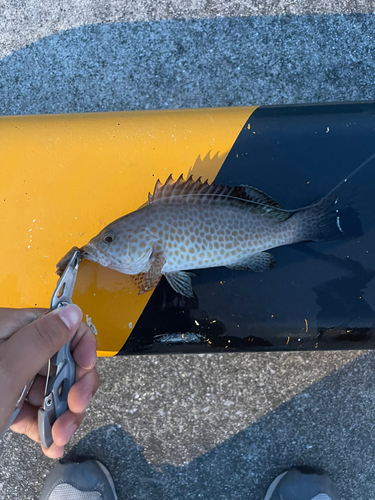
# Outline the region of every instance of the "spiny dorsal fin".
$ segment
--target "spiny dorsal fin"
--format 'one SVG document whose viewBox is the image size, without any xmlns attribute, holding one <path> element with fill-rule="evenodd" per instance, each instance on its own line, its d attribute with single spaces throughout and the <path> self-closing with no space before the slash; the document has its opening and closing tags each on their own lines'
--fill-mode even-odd
<svg viewBox="0 0 375 500">
<path fill-rule="evenodd" d="M 277 217 L 280 221 L 288 219 L 290 217 L 290 213 L 281 205 L 275 200 L 271 197 L 262 191 L 256 188 L 246 185 L 242 185 L 238 188 L 243 188 L 245 193 L 246 199 L 255 203 L 259 203 L 266 211 L 270 208 L 270 213 L 272 213 L 273 217 Z"/>
<path fill-rule="evenodd" d="M 290 215 L 279 203 L 263 192 L 250 186 L 242 185 L 233 187 L 211 184 L 207 180 L 203 183 L 200 176 L 195 182 L 191 175 L 185 182 L 182 174 L 175 183 L 171 174 L 163 186 L 158 179 L 156 183 L 153 194 L 149 193 L 148 199 L 150 204 L 157 202 L 178 204 L 183 203 L 210 204 L 225 203 L 239 205 L 244 209 L 251 211 L 256 211 L 270 217 L 275 218 L 281 221 L 287 219 Z"/>
</svg>

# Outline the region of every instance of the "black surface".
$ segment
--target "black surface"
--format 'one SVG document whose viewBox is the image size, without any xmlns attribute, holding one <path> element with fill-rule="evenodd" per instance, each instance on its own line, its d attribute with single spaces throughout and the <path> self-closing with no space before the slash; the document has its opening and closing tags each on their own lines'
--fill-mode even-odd
<svg viewBox="0 0 375 500">
<path fill-rule="evenodd" d="M 375 287 L 368 286 L 375 276 L 374 250 L 375 246 L 375 200 L 373 195 L 375 182 L 375 158 L 334 191 L 338 198 L 337 208 L 344 236 L 332 241 L 304 243 L 271 249 L 278 265 L 263 274 L 231 270 L 222 267 L 196 271 L 197 277 L 192 279 L 196 299 L 188 299 L 174 292 L 163 277 L 120 354 L 138 353 L 266 350 L 357 349 L 375 347 Z M 326 195 L 375 152 L 375 103 L 348 104 L 274 107 L 259 107 L 245 124 L 214 182 L 226 185 L 248 184 L 264 191 L 288 209 L 296 209 L 307 205 Z"/>
</svg>

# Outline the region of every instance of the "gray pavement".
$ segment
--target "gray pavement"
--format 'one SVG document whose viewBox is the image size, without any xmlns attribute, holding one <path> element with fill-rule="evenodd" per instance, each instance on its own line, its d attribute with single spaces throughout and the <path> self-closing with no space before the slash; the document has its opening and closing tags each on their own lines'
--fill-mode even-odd
<svg viewBox="0 0 375 500">
<path fill-rule="evenodd" d="M 215 19 L 120 23 L 83 26 L 46 37 L 5 57 L 0 63 L 0 114 L 23 114 L 196 107 L 208 107 L 372 99 L 374 95 L 375 51 L 375 16 L 360 14 L 344 15 L 240 17 Z"/>
<path fill-rule="evenodd" d="M 373 99 L 375 86 L 374 2 L 271 2 L 192 2 L 141 2 L 125 5 L 115 0 L 84 2 L 59 0 L 52 7 L 32 1 L 21 7 L 19 1 L 0 4 L 0 99 L 0 115 L 21 114 L 287 103 Z M 298 462 L 323 465 L 337 482 L 342 499 L 375 500 L 374 431 L 374 353 L 307 353 L 150 356 L 99 360 L 99 370 L 103 382 L 83 424 L 67 449 L 67 458 L 80 454 L 99 457 L 112 471 L 120 498 L 176 498 L 262 500 L 267 485 L 277 473 Z M 0 444 L 0 499 L 37 499 L 47 473 L 54 466 L 29 439 L 9 433 Z"/>
</svg>

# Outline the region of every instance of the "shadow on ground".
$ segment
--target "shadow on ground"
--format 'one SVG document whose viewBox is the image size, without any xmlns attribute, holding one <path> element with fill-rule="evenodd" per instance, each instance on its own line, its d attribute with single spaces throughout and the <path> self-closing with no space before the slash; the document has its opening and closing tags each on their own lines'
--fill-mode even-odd
<svg viewBox="0 0 375 500">
<path fill-rule="evenodd" d="M 374 95 L 375 41 L 373 36 L 375 25 L 375 16 L 361 14 L 347 15 L 324 15 L 248 17 L 99 24 L 79 27 L 46 37 L 18 50 L 0 61 L 0 115 L 102 111 L 251 105 L 372 99 Z"/>
<path fill-rule="evenodd" d="M 120 499 L 214 499 L 262 500 L 267 484 L 279 473 L 294 464 L 307 464 L 321 466 L 333 477 L 340 491 L 342 500 L 370 500 L 375 498 L 374 491 L 375 464 L 374 459 L 374 430 L 373 407 L 375 400 L 374 382 L 370 376 L 375 362 L 375 352 L 358 359 L 336 372 L 326 377 L 221 445 L 183 467 L 165 465 L 158 467 L 147 463 L 139 446 L 118 426 L 105 426 L 89 434 L 70 451 L 64 460 L 70 460 L 77 456 L 93 457 L 102 461 L 112 473 Z"/>
</svg>

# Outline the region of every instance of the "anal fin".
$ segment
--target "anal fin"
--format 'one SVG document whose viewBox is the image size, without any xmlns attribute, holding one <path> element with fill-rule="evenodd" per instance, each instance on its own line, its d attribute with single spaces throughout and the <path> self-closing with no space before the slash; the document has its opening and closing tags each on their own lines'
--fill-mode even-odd
<svg viewBox="0 0 375 500">
<path fill-rule="evenodd" d="M 194 298 L 194 294 L 191 281 L 191 277 L 195 274 L 184 271 L 178 271 L 180 272 L 164 273 L 164 275 L 173 290 L 180 294 L 189 298 Z"/>
<path fill-rule="evenodd" d="M 242 270 L 258 272 L 263 272 L 273 267 L 276 263 L 274 258 L 271 253 L 265 252 L 259 252 L 261 253 L 254 254 L 241 260 L 234 263 L 226 266 L 231 269 L 238 270 Z"/>
</svg>

